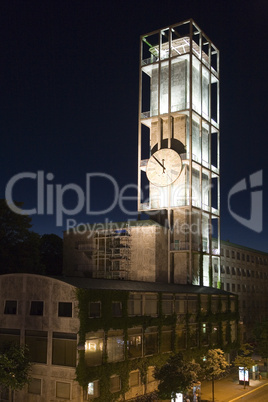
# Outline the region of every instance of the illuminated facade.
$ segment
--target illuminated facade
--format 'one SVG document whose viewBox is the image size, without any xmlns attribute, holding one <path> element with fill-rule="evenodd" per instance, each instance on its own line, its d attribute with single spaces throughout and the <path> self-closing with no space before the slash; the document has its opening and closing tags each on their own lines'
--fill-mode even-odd
<svg viewBox="0 0 268 402">
<path fill-rule="evenodd" d="M 168 281 L 176 283 L 192 283 L 210 286 L 212 276 L 211 267 L 216 264 L 219 266 L 220 218 L 219 195 L 219 51 L 193 21 L 191 20 L 141 36 L 140 71 L 138 169 L 138 210 L 149 214 L 169 228 L 168 243 Z M 212 248 L 212 233 L 219 240 L 216 248 Z M 175 154 L 180 159 L 181 163 L 176 161 Z"/>
</svg>

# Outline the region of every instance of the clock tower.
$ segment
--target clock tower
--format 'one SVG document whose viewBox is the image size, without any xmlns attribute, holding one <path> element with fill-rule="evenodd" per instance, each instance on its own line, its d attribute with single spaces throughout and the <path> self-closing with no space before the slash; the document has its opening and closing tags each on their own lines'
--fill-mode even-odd
<svg viewBox="0 0 268 402">
<path fill-rule="evenodd" d="M 140 45 L 139 114 L 138 167 L 138 211 L 146 213 L 166 227 L 168 253 L 167 270 L 169 283 L 189 283 L 207 286 L 216 286 L 212 281 L 212 269 L 220 274 L 220 235 L 219 150 L 219 51 L 192 19 L 141 36 Z M 212 238 L 218 242 L 218 248 L 212 248 Z"/>
</svg>

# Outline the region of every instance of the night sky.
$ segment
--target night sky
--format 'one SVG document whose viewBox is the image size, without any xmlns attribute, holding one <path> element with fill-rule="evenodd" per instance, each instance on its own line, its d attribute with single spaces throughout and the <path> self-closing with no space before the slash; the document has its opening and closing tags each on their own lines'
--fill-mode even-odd
<svg viewBox="0 0 268 402">
<path fill-rule="evenodd" d="M 0 4 L 0 128 L 1 136 L 0 159 L 1 163 L 0 198 L 4 198 L 6 185 L 16 174 L 44 172 L 44 183 L 55 196 L 57 188 L 73 183 L 86 191 L 86 174 L 100 172 L 111 175 L 122 189 L 126 184 L 137 184 L 138 79 L 139 53 L 139 36 L 192 17 L 220 50 L 221 110 L 221 219 L 222 239 L 268 252 L 267 176 L 268 172 L 267 160 L 268 90 L 267 59 L 268 31 L 267 27 L 268 13 L 268 2 L 257 0 L 253 2 L 239 1 L 115 1 L 22 1 L 2 0 Z M 96 177 L 91 181 L 90 194 L 90 208 L 96 215 L 87 215 L 85 207 L 79 215 L 63 216 L 63 224 L 57 227 L 55 214 L 33 216 L 33 230 L 40 233 L 55 233 L 61 236 L 66 227 L 66 218 L 73 218 L 78 223 L 102 222 L 106 219 L 113 221 L 136 218 L 136 204 L 133 200 L 125 204 L 132 214 L 123 214 L 118 206 L 108 213 L 98 215 L 98 211 L 107 208 L 112 203 L 113 186 L 107 179 Z M 230 215 L 227 204 L 228 194 L 234 185 L 244 178 L 249 186 L 249 175 L 263 170 L 263 184 L 254 190 L 263 191 L 263 230 L 258 233 L 240 224 Z M 31 209 L 37 207 L 37 179 L 25 178 L 14 185 L 13 199 L 24 202 L 24 208 Z M 231 208 L 239 216 L 250 219 L 250 191 L 245 190 L 232 197 Z M 72 190 L 65 193 L 64 204 L 66 208 L 74 208 L 77 203 L 77 198 Z M 136 195 L 134 189 L 127 194 Z"/>
</svg>

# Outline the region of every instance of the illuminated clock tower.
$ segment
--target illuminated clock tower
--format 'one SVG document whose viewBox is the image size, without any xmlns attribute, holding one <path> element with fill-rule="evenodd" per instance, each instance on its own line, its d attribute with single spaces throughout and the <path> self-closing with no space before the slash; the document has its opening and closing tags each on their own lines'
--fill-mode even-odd
<svg viewBox="0 0 268 402">
<path fill-rule="evenodd" d="M 141 36 L 140 48 L 139 123 L 138 161 L 138 210 L 147 214 L 167 227 L 168 258 L 167 265 L 169 282 L 198 284 L 207 286 L 212 285 L 213 271 L 220 273 L 219 265 L 220 235 L 219 150 L 219 51 L 192 19 Z M 218 248 L 212 249 L 212 237 L 218 239 Z"/>
</svg>

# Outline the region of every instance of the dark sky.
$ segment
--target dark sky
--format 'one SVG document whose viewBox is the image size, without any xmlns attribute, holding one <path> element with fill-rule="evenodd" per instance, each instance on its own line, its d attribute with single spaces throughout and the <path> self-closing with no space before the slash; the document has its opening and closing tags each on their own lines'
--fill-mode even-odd
<svg viewBox="0 0 268 402">
<path fill-rule="evenodd" d="M 102 172 L 111 175 L 122 189 L 126 184 L 137 184 L 138 73 L 140 35 L 192 17 L 221 51 L 221 226 L 223 239 L 268 252 L 267 174 L 267 142 L 268 88 L 267 82 L 268 6 L 266 1 L 257 0 L 253 2 L 239 1 L 116 1 L 22 1 L 2 0 L 0 4 L 0 125 L 1 139 L 0 158 L 1 164 L 0 197 L 4 199 L 6 186 L 15 174 L 44 172 L 45 191 L 58 191 L 58 201 L 61 187 L 73 183 L 86 191 L 86 173 Z M 228 194 L 234 185 L 244 178 L 249 185 L 249 176 L 259 170 L 263 170 L 263 184 L 256 189 L 263 192 L 263 230 L 259 233 L 247 228 L 233 218 L 228 210 Z M 113 221 L 136 217 L 136 205 L 133 201 L 125 204 L 134 214 L 123 215 L 117 206 L 109 213 L 93 216 L 87 215 L 84 207 L 81 213 L 63 217 L 63 226 L 56 226 L 56 214 L 33 216 L 33 230 L 42 233 L 54 233 L 61 235 L 66 226 L 66 218 L 73 218 L 78 223 L 92 223 L 108 219 Z M 109 180 L 96 177 L 90 181 L 90 211 L 98 211 L 108 207 L 112 202 L 113 186 Z M 17 181 L 14 187 L 14 199 L 24 202 L 24 208 L 35 208 L 37 204 L 37 179 L 25 178 Z M 251 211 L 250 191 L 245 190 L 232 197 L 231 209 L 238 215 L 249 219 Z M 74 191 L 68 190 L 63 200 L 65 208 L 73 208 L 78 204 Z"/>
</svg>

